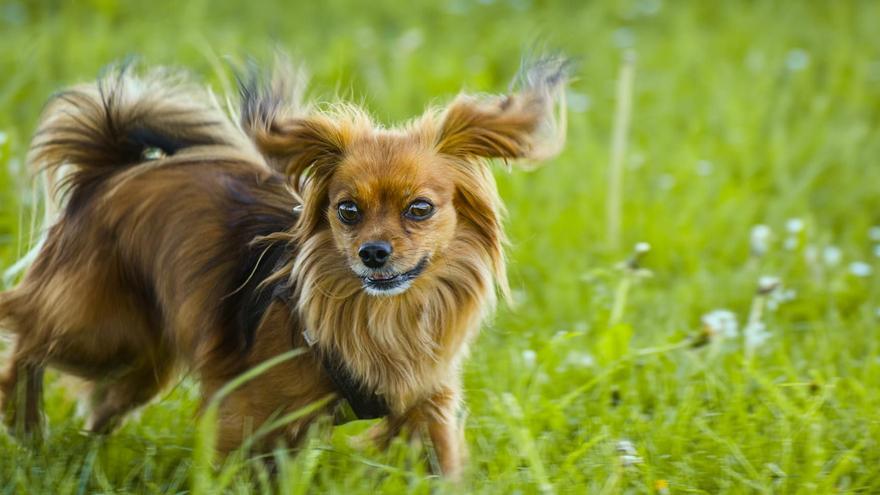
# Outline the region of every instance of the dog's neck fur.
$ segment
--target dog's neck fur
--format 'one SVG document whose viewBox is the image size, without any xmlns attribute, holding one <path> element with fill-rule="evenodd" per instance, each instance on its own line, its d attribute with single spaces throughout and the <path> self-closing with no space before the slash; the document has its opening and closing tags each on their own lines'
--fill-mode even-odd
<svg viewBox="0 0 880 495">
<path fill-rule="evenodd" d="M 458 379 L 458 366 L 483 317 L 494 307 L 496 270 L 504 266 L 499 245 L 486 245 L 483 236 L 469 227 L 464 229 L 442 256 L 435 256 L 427 269 L 410 289 L 400 295 L 385 297 L 370 296 L 363 291 L 361 280 L 353 274 L 334 245 L 330 231 L 322 231 L 300 244 L 291 272 L 292 297 L 302 323 L 316 339 L 320 348 L 333 350 L 361 383 L 385 398 L 392 413 L 400 414 L 416 402 L 437 391 L 440 386 Z"/>
</svg>

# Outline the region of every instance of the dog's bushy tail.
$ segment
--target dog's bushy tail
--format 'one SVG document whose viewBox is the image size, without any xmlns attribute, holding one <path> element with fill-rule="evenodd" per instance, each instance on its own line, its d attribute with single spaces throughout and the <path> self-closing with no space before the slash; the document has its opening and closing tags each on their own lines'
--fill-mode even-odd
<svg viewBox="0 0 880 495">
<path fill-rule="evenodd" d="M 164 70 L 155 70 L 144 76 L 135 76 L 131 67 L 117 66 L 109 69 L 96 83 L 73 87 L 54 96 L 47 105 L 31 146 L 29 162 L 36 171 L 44 173 L 51 199 L 71 209 L 97 185 L 120 170 L 147 162 L 153 162 L 173 155 L 188 147 L 217 144 L 232 144 L 241 139 L 241 134 L 213 101 L 208 90 L 188 82 L 180 74 Z"/>
<path fill-rule="evenodd" d="M 295 65 L 286 55 L 278 53 L 270 70 L 265 70 L 252 61 L 244 70 L 238 71 L 237 77 L 239 94 L 240 124 L 243 130 L 274 169 L 284 171 L 289 153 L 278 151 L 287 148 L 286 143 L 288 137 L 285 133 L 285 128 L 292 120 L 308 115 L 312 109 L 305 103 L 304 99 L 308 84 L 308 75 L 304 67 Z"/>
<path fill-rule="evenodd" d="M 93 196 L 97 186 L 121 171 L 146 163 L 161 165 L 164 159 L 191 147 L 210 145 L 231 145 L 239 149 L 253 149 L 241 131 L 222 110 L 205 87 L 189 82 L 183 73 L 166 69 L 156 69 L 139 76 L 130 63 L 110 66 L 95 83 L 76 86 L 55 95 L 47 103 L 30 148 L 28 160 L 31 169 L 42 183 L 44 196 L 43 228 L 31 233 L 30 251 L 2 273 L 2 285 L 9 287 L 35 258 L 42 245 L 48 228 L 62 212 L 74 213 Z"/>
</svg>

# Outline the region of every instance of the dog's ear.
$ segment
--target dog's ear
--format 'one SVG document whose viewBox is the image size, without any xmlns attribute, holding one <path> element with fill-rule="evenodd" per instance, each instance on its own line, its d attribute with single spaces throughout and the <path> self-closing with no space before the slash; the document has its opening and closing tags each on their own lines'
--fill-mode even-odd
<svg viewBox="0 0 880 495">
<path fill-rule="evenodd" d="M 346 134 L 334 120 L 326 116 L 320 114 L 307 117 L 298 117 L 274 120 L 268 126 L 251 133 L 252 140 L 271 166 L 279 172 L 287 176 L 293 188 L 300 194 L 307 178 L 319 178 L 329 176 L 337 164 L 342 160 L 348 140 Z"/>
<path fill-rule="evenodd" d="M 439 131 L 435 135 L 435 148 L 441 153 L 469 160 L 492 158 L 510 159 L 543 160 L 556 155 L 564 145 L 566 121 L 564 94 L 569 64 L 565 58 L 552 57 L 538 60 L 530 64 L 525 64 L 516 82 L 518 89 L 505 96 L 488 97 L 460 96 L 450 104 L 442 115 Z"/>
<path fill-rule="evenodd" d="M 240 97 L 240 118 L 242 127 L 272 168 L 288 177 L 291 185 L 300 194 L 307 177 L 320 177 L 328 175 L 341 160 L 350 136 L 341 120 L 329 115 L 314 111 L 302 102 L 307 80 L 304 70 L 294 68 L 287 59 L 279 56 L 270 76 L 252 66 L 242 76 L 240 72 L 238 78 Z"/>
</svg>

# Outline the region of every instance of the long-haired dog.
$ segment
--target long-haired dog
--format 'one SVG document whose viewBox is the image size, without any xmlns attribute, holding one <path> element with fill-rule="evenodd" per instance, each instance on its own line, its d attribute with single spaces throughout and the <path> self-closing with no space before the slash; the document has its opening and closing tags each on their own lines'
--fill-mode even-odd
<svg viewBox="0 0 880 495">
<path fill-rule="evenodd" d="M 543 59 L 523 69 L 515 93 L 494 97 L 460 96 L 443 110 L 431 110 L 401 128 L 383 129 L 356 107 L 339 105 L 321 109 L 301 105 L 292 76 L 282 71 L 267 80 L 244 78 L 238 126 L 214 103 L 208 92 L 161 72 L 137 78 L 124 70 L 113 71 L 94 85 L 75 87 L 51 99 L 31 145 L 30 164 L 45 173 L 61 207 L 58 218 L 48 229 L 34 261 L 17 287 L 0 295 L 0 323 L 16 337 L 1 385 L 6 424 L 25 432 L 40 428 L 43 371 L 48 365 L 92 382 L 90 430 L 108 432 L 131 410 L 149 401 L 182 369 L 191 370 L 200 380 L 203 398 L 210 399 L 235 376 L 298 346 L 309 351 L 276 365 L 224 396 L 218 410 L 218 449 L 227 453 L 243 444 L 248 433 L 323 399 L 325 405 L 271 430 L 259 445 L 270 447 L 280 439 L 294 444 L 310 424 L 346 399 L 361 417 L 386 417 L 380 441 L 401 433 L 425 435 L 432 441 L 442 472 L 455 478 L 465 456 L 460 419 L 462 358 L 495 300 L 495 290 L 506 291 L 502 207 L 487 158 L 541 160 L 557 153 L 564 134 L 564 109 L 558 105 L 565 81 L 565 63 L 558 59 Z"/>
</svg>

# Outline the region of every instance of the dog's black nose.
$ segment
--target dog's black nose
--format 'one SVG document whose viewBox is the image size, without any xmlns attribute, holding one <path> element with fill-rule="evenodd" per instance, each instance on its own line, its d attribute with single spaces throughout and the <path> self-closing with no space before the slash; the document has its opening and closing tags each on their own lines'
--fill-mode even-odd
<svg viewBox="0 0 880 495">
<path fill-rule="evenodd" d="M 376 269 L 382 267 L 391 255 L 392 251 L 391 245 L 387 242 L 381 241 L 383 242 L 369 242 L 362 245 L 359 250 L 358 254 L 362 261 L 367 267 Z"/>
</svg>

